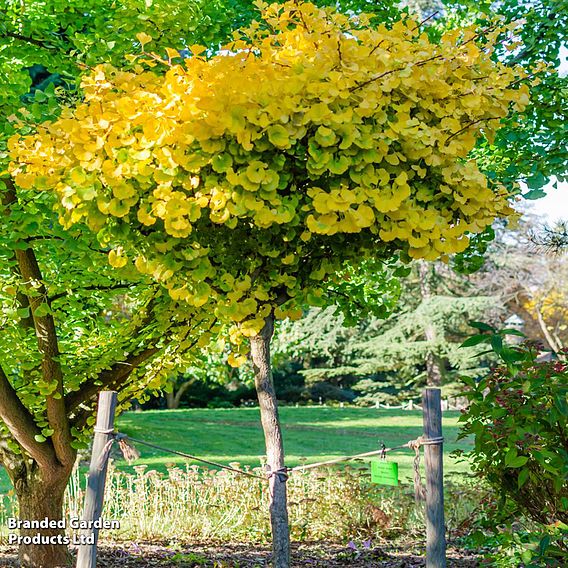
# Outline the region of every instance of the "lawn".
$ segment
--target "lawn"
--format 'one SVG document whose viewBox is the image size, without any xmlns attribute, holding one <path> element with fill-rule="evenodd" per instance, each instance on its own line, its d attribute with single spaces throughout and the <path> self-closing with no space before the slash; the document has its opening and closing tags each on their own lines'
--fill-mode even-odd
<svg viewBox="0 0 568 568">
<path fill-rule="evenodd" d="M 400 445 L 422 434 L 422 413 L 418 411 L 318 406 L 314 407 L 281 407 L 280 412 L 283 425 L 287 464 L 291 466 L 379 449 L 382 442 L 388 447 Z M 232 462 L 257 467 L 264 452 L 264 444 L 258 408 L 236 408 L 232 409 L 191 409 L 160 411 L 126 412 L 118 420 L 118 429 L 126 434 L 149 442 L 225 464 Z M 457 448 L 469 449 L 470 441 L 462 440 L 457 444 L 459 412 L 448 411 L 443 414 L 444 448 L 444 465 L 446 474 L 467 472 L 467 465 L 450 457 L 448 453 Z M 183 458 L 139 445 L 141 457 L 131 466 L 118 459 L 116 466 L 130 472 L 135 465 L 145 464 L 152 468 L 164 471 L 168 465 L 186 463 Z M 407 449 L 394 452 L 387 457 L 398 462 L 401 480 L 410 478 L 414 453 Z M 10 486 L 5 472 L 1 471 L 0 489 L 5 492 Z"/>
<path fill-rule="evenodd" d="M 376 450 L 382 442 L 388 447 L 400 445 L 422 434 L 422 411 L 326 407 L 284 407 L 279 410 L 283 426 L 287 465 L 291 466 Z M 237 462 L 243 465 L 257 467 L 264 452 L 264 443 L 258 407 L 232 409 L 198 409 L 166 411 L 127 412 L 118 421 L 118 429 L 126 434 L 163 446 L 222 463 Z M 449 453 L 458 447 L 467 449 L 471 445 L 466 441 L 457 442 L 459 412 L 445 412 L 443 417 L 445 468 L 447 474 L 467 471 L 467 465 L 450 457 Z M 185 463 L 183 458 L 139 445 L 141 456 L 137 463 L 162 470 L 166 464 Z M 407 449 L 394 452 L 388 456 L 399 463 L 401 478 L 410 477 L 414 453 Z M 117 466 L 127 468 L 124 463 Z"/>
</svg>

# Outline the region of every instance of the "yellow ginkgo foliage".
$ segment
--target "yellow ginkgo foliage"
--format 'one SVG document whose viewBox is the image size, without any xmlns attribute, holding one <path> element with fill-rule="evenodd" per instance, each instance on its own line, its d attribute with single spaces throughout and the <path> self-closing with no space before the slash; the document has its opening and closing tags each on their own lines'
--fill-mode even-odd
<svg viewBox="0 0 568 568">
<path fill-rule="evenodd" d="M 523 294 L 522 306 L 526 313 L 538 326 L 542 335 L 548 344 L 549 348 L 558 354 L 568 346 L 568 287 L 563 281 L 557 281 L 550 287 L 545 287 L 533 291 L 532 295 Z M 566 357 L 565 352 L 561 357 Z M 564 273 L 566 269 L 564 263 Z"/>
<path fill-rule="evenodd" d="M 118 268 L 131 259 L 139 271 L 151 274 L 168 288 L 173 299 L 214 310 L 219 318 L 235 323 L 234 343 L 259 332 L 266 314 L 286 302 L 276 315 L 286 318 L 304 298 L 322 298 L 321 283 L 348 261 L 401 252 L 410 257 L 432 260 L 465 250 L 469 234 L 481 232 L 496 218 L 512 214 L 504 188 L 488 181 L 468 155 L 481 135 L 490 138 L 511 109 L 522 110 L 528 102 L 528 88 L 518 82 L 526 72 L 493 61 L 492 44 L 499 30 L 486 34 L 478 46 L 479 33 L 474 28 L 451 31 L 434 43 L 410 17 L 391 26 L 371 26 L 365 14 L 347 15 L 295 1 L 261 7 L 261 21 L 234 35 L 234 40 L 213 56 L 193 45 L 193 56 L 182 61 L 171 49 L 166 56 L 145 53 L 131 72 L 101 65 L 83 79 L 84 101 L 32 136 L 11 139 L 12 174 L 20 187 L 57 192 L 61 222 L 66 226 L 84 222 L 114 248 L 108 260 Z M 149 38 L 139 38 L 149 51 Z"/>
</svg>

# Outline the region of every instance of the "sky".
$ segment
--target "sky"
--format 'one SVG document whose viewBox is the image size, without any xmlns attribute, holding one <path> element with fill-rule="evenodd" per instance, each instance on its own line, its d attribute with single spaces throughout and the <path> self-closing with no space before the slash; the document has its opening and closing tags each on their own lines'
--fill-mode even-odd
<svg viewBox="0 0 568 568">
<path fill-rule="evenodd" d="M 546 197 L 531 202 L 525 201 L 527 205 L 527 210 L 535 214 L 543 217 L 543 221 L 553 225 L 555 221 L 562 220 L 568 220 L 568 182 L 559 183 L 557 187 L 553 189 L 551 184 L 542 189 L 547 192 Z"/>
</svg>

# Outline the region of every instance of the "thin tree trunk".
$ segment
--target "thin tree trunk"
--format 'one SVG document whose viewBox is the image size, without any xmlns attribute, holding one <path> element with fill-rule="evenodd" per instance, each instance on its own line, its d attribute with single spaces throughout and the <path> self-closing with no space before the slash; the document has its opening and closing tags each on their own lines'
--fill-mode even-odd
<svg viewBox="0 0 568 568">
<path fill-rule="evenodd" d="M 429 347 L 425 360 L 427 376 L 427 386 L 432 387 L 441 387 L 443 382 L 443 360 Z M 422 301 L 428 301 L 432 296 L 430 281 L 429 268 L 428 264 L 424 261 L 420 261 L 419 266 L 420 286 Z M 437 332 L 435 327 L 428 321 L 424 326 L 424 335 L 427 342 L 433 347 L 437 339 Z"/>
<path fill-rule="evenodd" d="M 555 353 L 557 353 L 561 350 L 562 346 L 561 344 L 556 342 L 554 336 L 550 332 L 547 326 L 541 311 L 541 306 L 537 305 L 535 310 L 539 326 L 551 350 Z"/>
<path fill-rule="evenodd" d="M 180 405 L 182 396 L 187 390 L 195 381 L 195 379 L 191 379 L 182 383 L 177 391 L 166 392 L 166 403 L 168 409 L 178 409 Z"/>
<path fill-rule="evenodd" d="M 46 518 L 52 521 L 61 521 L 63 517 L 63 506 L 64 494 L 71 472 L 68 468 L 61 467 L 49 473 L 49 478 L 45 480 L 45 472 L 33 465 L 21 476 L 16 478 L 14 483 L 19 507 L 19 519 L 23 521 L 32 520 L 42 521 Z M 65 534 L 64 528 L 28 529 L 19 529 L 20 537 L 33 537 L 42 539 L 42 543 L 19 543 L 19 560 L 22 568 L 57 568 L 67 566 L 67 546 L 63 538 Z M 12 530 L 16 535 L 18 530 Z"/>
<path fill-rule="evenodd" d="M 255 383 L 258 397 L 267 455 L 267 464 L 273 474 L 270 478 L 270 512 L 273 542 L 273 568 L 288 568 L 290 564 L 290 542 L 287 505 L 287 496 L 283 441 L 271 368 L 270 355 L 270 343 L 274 329 L 274 318 L 272 314 L 266 318 L 264 327 L 258 335 L 251 339 L 251 355 L 255 377 Z"/>
<path fill-rule="evenodd" d="M 175 403 L 175 396 L 173 391 L 171 392 L 167 392 L 165 393 L 166 403 L 167 409 L 174 409 L 176 408 Z"/>
</svg>

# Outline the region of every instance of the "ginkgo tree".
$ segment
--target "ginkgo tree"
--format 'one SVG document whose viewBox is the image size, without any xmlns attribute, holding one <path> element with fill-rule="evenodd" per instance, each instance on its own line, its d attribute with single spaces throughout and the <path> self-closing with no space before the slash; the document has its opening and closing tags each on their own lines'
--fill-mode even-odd
<svg viewBox="0 0 568 568">
<path fill-rule="evenodd" d="M 270 343 L 275 319 L 299 316 L 302 304 L 323 305 L 329 301 L 328 288 L 364 259 L 443 259 L 468 247 L 468 236 L 482 231 L 497 218 L 512 215 L 506 189 L 485 177 L 468 154 L 482 135 L 490 139 L 511 110 L 521 111 L 529 101 L 525 70 L 500 64 L 492 58 L 493 45 L 501 30 L 460 29 L 447 32 L 435 42 L 409 17 L 390 25 L 372 25 L 365 14 L 348 15 L 293 1 L 278 5 L 261 5 L 261 20 L 240 32 L 217 55 L 195 45 L 185 61 L 176 49 L 153 53 L 149 37 L 139 36 L 147 50 L 128 71 L 107 65 L 97 66 L 82 82 L 84 100 L 29 136 L 15 136 L 10 143 L 12 179 L 22 189 L 56 192 L 60 221 L 67 230 L 84 222 L 110 250 L 107 261 L 117 269 L 133 268 L 162 285 L 172 299 L 231 324 L 232 364 L 242 364 L 250 348 L 266 441 L 270 475 L 274 562 L 277 567 L 290 565 L 283 444 L 270 367 Z"/>
</svg>

